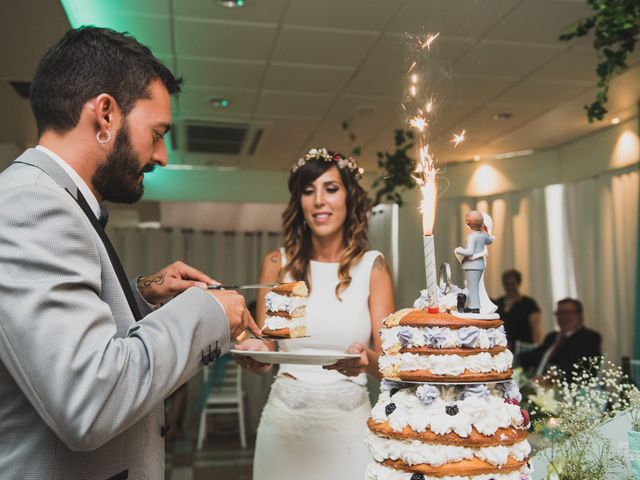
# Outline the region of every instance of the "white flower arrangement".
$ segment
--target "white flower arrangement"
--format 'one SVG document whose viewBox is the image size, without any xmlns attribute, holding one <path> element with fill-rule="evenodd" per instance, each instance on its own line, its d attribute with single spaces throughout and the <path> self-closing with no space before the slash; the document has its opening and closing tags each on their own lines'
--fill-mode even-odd
<svg viewBox="0 0 640 480">
<path fill-rule="evenodd" d="M 598 427 L 619 414 L 630 411 L 637 411 L 640 407 L 640 392 L 629 380 L 619 367 L 601 358 L 586 358 L 574 366 L 572 378 L 569 382 L 560 370 L 551 367 L 548 374 L 538 384 L 534 384 L 534 391 L 528 397 L 533 415 L 539 419 L 534 422 L 534 431 L 544 434 L 546 442 L 538 447 L 545 448 L 538 452 L 549 460 L 546 480 L 603 480 L 607 478 L 630 478 L 623 450 L 604 437 Z"/>
<path fill-rule="evenodd" d="M 362 177 L 364 170 L 358 166 L 356 160 L 352 157 L 345 157 L 338 153 L 334 152 L 330 152 L 325 148 L 311 148 L 304 156 L 297 160 L 292 169 L 293 174 L 309 160 L 317 160 L 331 162 L 335 162 L 339 168 L 343 170 L 346 169 L 352 173 L 354 177 L 358 180 Z"/>
</svg>

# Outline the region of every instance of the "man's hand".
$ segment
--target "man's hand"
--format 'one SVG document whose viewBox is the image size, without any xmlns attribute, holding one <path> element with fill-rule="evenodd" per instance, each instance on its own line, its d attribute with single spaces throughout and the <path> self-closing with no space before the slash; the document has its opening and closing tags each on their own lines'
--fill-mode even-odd
<svg viewBox="0 0 640 480">
<path fill-rule="evenodd" d="M 213 279 L 196 269 L 180 261 L 174 263 L 151 275 L 139 277 L 137 284 L 138 289 L 147 302 L 156 305 L 169 298 L 181 293 L 187 289 L 193 286 L 205 289 L 209 284 L 216 283 Z"/>
<path fill-rule="evenodd" d="M 248 328 L 255 336 L 259 337 L 262 335 L 260 329 L 256 324 L 246 307 L 245 300 L 243 296 L 232 290 L 209 290 L 208 292 L 218 300 L 223 307 L 229 323 L 232 339 L 237 337 Z"/>
</svg>

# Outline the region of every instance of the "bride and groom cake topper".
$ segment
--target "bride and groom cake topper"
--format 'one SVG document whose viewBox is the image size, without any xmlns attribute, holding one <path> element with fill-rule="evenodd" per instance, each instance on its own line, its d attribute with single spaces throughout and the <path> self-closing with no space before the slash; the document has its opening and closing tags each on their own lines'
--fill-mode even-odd
<svg viewBox="0 0 640 480">
<path fill-rule="evenodd" d="M 460 246 L 455 249 L 454 253 L 465 274 L 465 288 L 460 288 L 451 282 L 451 269 L 448 263 L 443 263 L 440 268 L 437 305 L 443 310 L 453 312 L 457 315 L 473 317 L 479 314 L 485 319 L 488 315 L 495 316 L 497 308 L 488 295 L 484 283 L 484 273 L 488 251 L 487 246 L 492 244 L 495 238 L 492 234 L 493 226 L 492 218 L 488 214 L 473 210 L 466 213 L 465 222 L 471 230 L 467 237 L 466 247 Z M 427 291 L 423 290 L 420 297 L 414 303 L 414 308 L 427 308 L 428 302 Z"/>
</svg>

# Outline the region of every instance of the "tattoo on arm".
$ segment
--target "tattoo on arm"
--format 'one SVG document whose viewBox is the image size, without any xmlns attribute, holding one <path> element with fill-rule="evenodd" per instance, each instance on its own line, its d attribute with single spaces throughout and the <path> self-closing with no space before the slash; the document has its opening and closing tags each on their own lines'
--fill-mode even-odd
<svg viewBox="0 0 640 480">
<path fill-rule="evenodd" d="M 375 260 L 373 266 L 375 269 L 380 270 L 386 270 L 387 268 L 386 262 L 383 256 L 378 256 Z"/>
<path fill-rule="evenodd" d="M 160 285 L 164 283 L 165 273 L 160 274 L 153 277 L 139 277 L 137 284 L 138 288 L 141 292 L 143 291 L 152 285 Z"/>
</svg>

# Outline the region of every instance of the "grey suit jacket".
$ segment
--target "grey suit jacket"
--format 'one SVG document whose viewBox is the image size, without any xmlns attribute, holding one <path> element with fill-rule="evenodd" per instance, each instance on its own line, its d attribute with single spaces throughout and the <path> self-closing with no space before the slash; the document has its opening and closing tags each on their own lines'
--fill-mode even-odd
<svg viewBox="0 0 640 480">
<path fill-rule="evenodd" d="M 494 238 L 485 232 L 472 231 L 467 237 L 467 244 L 466 248 L 457 247 L 455 252 L 465 257 L 462 262 L 462 270 L 485 270 L 485 257 L 481 255 L 485 247 L 493 242 Z"/>
<path fill-rule="evenodd" d="M 29 149 L 0 175 L 0 479 L 153 479 L 164 479 L 163 399 L 199 371 L 203 363 L 213 359 L 209 353 L 218 345 L 223 352 L 229 350 L 231 342 L 228 323 L 222 307 L 205 291 L 193 287 L 153 312 L 135 291 L 144 318 L 136 323 L 101 240 L 76 201 L 77 188 L 61 167 L 41 151 Z"/>
</svg>

